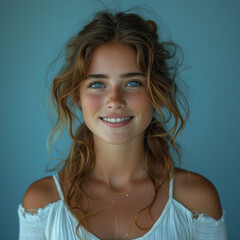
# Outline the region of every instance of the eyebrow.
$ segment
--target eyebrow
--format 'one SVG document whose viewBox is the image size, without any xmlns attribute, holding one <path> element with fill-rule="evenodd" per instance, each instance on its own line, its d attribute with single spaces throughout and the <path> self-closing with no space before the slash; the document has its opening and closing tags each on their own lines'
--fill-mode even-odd
<svg viewBox="0 0 240 240">
<path fill-rule="evenodd" d="M 130 73 L 125 73 L 120 75 L 121 78 L 129 78 L 138 76 L 142 77 L 146 77 L 144 76 L 146 75 L 140 72 L 128 72 Z M 108 75 L 102 74 L 91 74 L 87 76 L 86 80 L 91 79 L 107 79 L 108 77 Z"/>
<path fill-rule="evenodd" d="M 138 76 L 142 77 L 146 77 L 144 76 L 146 75 L 140 72 L 131 72 L 123 74 L 120 75 L 122 79 L 123 78 L 129 78 Z"/>
<path fill-rule="evenodd" d="M 108 78 L 108 75 L 100 74 L 91 74 L 87 76 L 86 80 L 91 79 L 101 79 Z"/>
</svg>

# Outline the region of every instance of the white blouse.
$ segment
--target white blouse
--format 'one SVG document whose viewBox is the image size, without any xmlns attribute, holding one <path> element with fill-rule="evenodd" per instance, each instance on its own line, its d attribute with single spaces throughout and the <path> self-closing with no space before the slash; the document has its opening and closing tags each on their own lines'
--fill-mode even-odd
<svg viewBox="0 0 240 240">
<path fill-rule="evenodd" d="M 224 213 L 220 220 L 217 220 L 205 214 L 199 214 L 198 218 L 194 218 L 194 213 L 185 207 L 173 198 L 173 177 L 170 181 L 169 194 L 169 198 L 162 213 L 149 232 L 138 238 L 133 239 L 136 240 L 213 240 L 227 240 L 226 223 L 225 225 Z M 57 202 L 51 203 L 44 207 L 39 209 L 37 213 L 32 214 L 26 211 L 20 203 L 18 211 L 20 225 L 19 240 L 69 240 L 80 239 L 75 235 L 75 230 L 78 223 L 76 219 L 69 210 L 64 200 L 64 196 L 60 186 L 58 174 L 54 174 L 53 177 L 61 199 Z M 78 233 L 81 239 L 92 240 L 101 240 L 83 228 L 79 228 Z"/>
</svg>

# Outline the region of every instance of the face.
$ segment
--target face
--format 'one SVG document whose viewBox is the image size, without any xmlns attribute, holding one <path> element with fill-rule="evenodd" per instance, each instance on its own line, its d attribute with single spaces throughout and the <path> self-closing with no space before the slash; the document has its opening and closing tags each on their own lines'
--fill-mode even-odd
<svg viewBox="0 0 240 240">
<path fill-rule="evenodd" d="M 153 108 L 146 90 L 146 77 L 138 68 L 136 60 L 136 53 L 134 49 L 129 46 L 118 43 L 109 43 L 97 48 L 94 52 L 91 59 L 87 77 L 80 86 L 80 96 L 79 105 L 81 106 L 84 120 L 89 129 L 93 132 L 94 141 L 103 141 L 112 144 L 125 144 L 134 141 L 142 141 L 144 136 L 144 132 L 149 125 L 152 118 Z"/>
</svg>

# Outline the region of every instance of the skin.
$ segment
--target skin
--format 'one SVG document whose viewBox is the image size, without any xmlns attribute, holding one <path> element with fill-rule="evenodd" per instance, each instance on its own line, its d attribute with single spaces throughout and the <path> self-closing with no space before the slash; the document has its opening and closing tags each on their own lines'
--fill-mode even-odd
<svg viewBox="0 0 240 240">
<path fill-rule="evenodd" d="M 96 154 L 96 164 L 93 170 L 86 175 L 84 188 L 86 192 L 95 199 L 101 202 L 104 212 L 115 213 L 119 224 L 119 236 L 123 235 L 129 230 L 129 216 L 134 217 L 139 210 L 151 202 L 153 195 L 153 187 L 144 166 L 145 153 L 143 143 L 144 132 L 152 119 L 152 106 L 146 91 L 146 78 L 137 67 L 135 51 L 130 47 L 116 42 L 106 44 L 96 49 L 91 60 L 87 79 L 81 85 L 79 91 L 80 98 L 74 98 L 82 109 L 84 119 L 89 129 L 94 133 L 94 150 Z M 220 218 L 222 214 L 221 206 L 216 189 L 207 179 L 195 173 L 189 173 L 180 169 L 176 169 L 174 180 L 174 198 L 190 210 L 194 210 L 211 216 L 216 219 Z M 59 196 L 52 177 L 48 177 L 39 180 L 31 185 L 26 192 L 22 204 L 25 209 L 37 209 L 59 200 Z M 109 232 L 105 225 L 106 215 L 100 214 L 90 220 L 90 231 L 102 239 L 110 239 Z M 162 212 L 168 199 L 168 183 L 164 183 L 158 192 L 157 199 L 151 211 L 155 222 Z M 132 191 L 134 193 L 126 202 L 122 201 L 122 205 L 110 205 L 112 194 Z M 132 117 L 130 121 L 120 126 L 106 124 L 101 117 Z M 134 226 L 129 237 L 134 238 L 141 236 L 145 233 Z M 139 221 L 144 225 L 148 224 L 146 216 Z M 136 202 L 143 199 L 140 205 L 136 209 Z M 67 184 L 61 187 L 67 193 Z M 128 77 L 127 73 L 135 73 L 135 76 Z M 87 184 L 91 185 L 91 191 Z"/>
<path fill-rule="evenodd" d="M 143 145 L 144 133 L 152 118 L 153 108 L 146 90 L 146 78 L 138 68 L 136 61 L 136 53 L 131 47 L 118 43 L 111 43 L 102 46 L 95 50 L 91 61 L 87 79 L 83 83 L 80 88 L 80 98 L 78 103 L 81 106 L 85 122 L 88 127 L 94 134 L 94 150 L 96 154 L 96 165 L 93 174 L 99 179 L 106 182 L 111 187 L 120 187 L 139 174 L 147 174 L 141 170 L 144 164 L 145 152 Z M 131 121 L 126 125 L 119 127 L 107 126 L 101 117 L 110 117 L 132 117 Z M 131 74 L 136 76 L 127 77 Z"/>
</svg>

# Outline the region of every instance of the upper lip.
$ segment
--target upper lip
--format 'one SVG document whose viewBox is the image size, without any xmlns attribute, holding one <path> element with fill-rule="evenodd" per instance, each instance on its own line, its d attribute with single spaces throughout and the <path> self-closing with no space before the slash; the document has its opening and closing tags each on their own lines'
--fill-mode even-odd
<svg viewBox="0 0 240 240">
<path fill-rule="evenodd" d="M 112 115 L 108 115 L 100 117 L 101 118 L 123 118 L 134 117 L 130 115 L 114 114 L 110 114 Z"/>
</svg>

